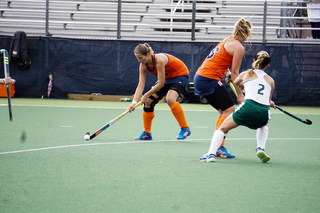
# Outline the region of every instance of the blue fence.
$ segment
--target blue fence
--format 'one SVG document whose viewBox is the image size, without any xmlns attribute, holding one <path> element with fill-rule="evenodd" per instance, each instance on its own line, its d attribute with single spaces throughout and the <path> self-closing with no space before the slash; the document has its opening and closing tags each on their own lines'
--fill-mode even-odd
<svg viewBox="0 0 320 213">
<path fill-rule="evenodd" d="M 67 39 L 43 37 L 29 37 L 31 65 L 28 70 L 19 70 L 15 64 L 10 64 L 11 75 L 16 81 L 16 97 L 40 98 L 45 92 L 46 80 L 49 74 L 53 74 L 53 87 L 50 98 L 66 99 L 68 94 L 86 94 L 99 93 L 109 95 L 133 95 L 138 81 L 138 69 L 139 65 L 133 53 L 134 48 L 142 41 L 103 40 Z M 265 50 L 272 56 L 271 66 L 265 71 L 275 79 L 276 87 L 274 92 L 273 99 L 277 104 L 286 105 L 313 106 L 320 106 L 320 56 L 320 45 L 310 44 L 304 44 L 252 43 L 251 45 L 245 44 L 246 52 L 239 72 L 250 69 L 253 58 L 258 51 Z M 173 42 L 147 41 L 156 53 L 165 52 L 180 58 L 189 68 L 191 82 L 197 69 L 216 43 L 202 42 Z M 9 49 L 12 36 L 1 36 L 0 41 L 0 49 Z M 150 88 L 156 81 L 156 77 L 149 74 L 147 78 L 146 90 Z M 0 66 L 0 77 L 3 77 L 3 66 Z"/>
</svg>

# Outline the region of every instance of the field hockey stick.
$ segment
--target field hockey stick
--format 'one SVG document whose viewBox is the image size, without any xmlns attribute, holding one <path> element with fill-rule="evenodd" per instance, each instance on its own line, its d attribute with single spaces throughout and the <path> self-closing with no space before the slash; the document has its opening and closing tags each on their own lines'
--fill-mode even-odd
<svg viewBox="0 0 320 213">
<path fill-rule="evenodd" d="M 101 133 L 103 131 L 109 127 L 124 116 L 130 111 L 128 110 L 127 110 L 121 114 L 103 126 L 101 128 L 91 135 L 89 134 L 91 133 L 85 133 L 90 135 L 90 140 L 91 140 Z M 141 103 L 141 101 L 137 103 L 133 106 L 133 110 L 134 109 L 140 105 Z"/>
<path fill-rule="evenodd" d="M 4 72 L 5 78 L 8 77 L 10 77 L 9 66 L 8 54 L 7 50 L 3 49 L 1 49 L 0 52 L 1 53 L 3 54 L 4 62 Z M 9 109 L 9 118 L 11 122 L 13 121 L 12 112 L 11 101 L 10 84 L 8 84 L 6 85 L 7 89 L 8 107 Z"/>
<path fill-rule="evenodd" d="M 234 93 L 237 98 L 238 96 L 238 95 L 234 86 L 232 82 L 230 80 L 229 85 Z"/>
<path fill-rule="evenodd" d="M 231 80 L 231 75 L 229 75 L 230 76 L 227 76 L 228 81 L 229 79 L 229 85 L 232 90 L 237 98 L 238 96 L 238 95 L 234 86 Z"/>
<path fill-rule="evenodd" d="M 308 125 L 311 125 L 312 123 L 312 121 L 308 119 L 305 120 L 305 121 L 299 118 L 284 110 L 276 105 L 274 106 L 282 112 L 299 121 Z"/>
<path fill-rule="evenodd" d="M 312 121 L 308 119 L 306 119 L 306 121 L 303 120 L 297 117 L 282 109 L 276 105 L 275 106 L 275 107 L 284 113 L 292 117 L 293 118 L 294 118 L 299 121 L 308 125 L 311 125 L 312 123 Z M 237 94 L 234 87 L 232 82 L 230 80 L 229 84 L 236 96 L 237 96 Z"/>
</svg>

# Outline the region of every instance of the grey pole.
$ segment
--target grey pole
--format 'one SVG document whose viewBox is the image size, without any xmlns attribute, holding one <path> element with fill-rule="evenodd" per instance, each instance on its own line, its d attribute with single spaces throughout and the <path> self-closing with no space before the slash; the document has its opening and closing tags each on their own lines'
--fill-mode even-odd
<svg viewBox="0 0 320 213">
<path fill-rule="evenodd" d="M 45 29 L 45 34 L 46 36 L 50 36 L 49 29 L 49 0 L 46 0 L 46 14 Z"/>
<path fill-rule="evenodd" d="M 121 37 L 121 0 L 118 0 L 118 7 L 117 22 L 117 39 L 120 39 Z"/>
<path fill-rule="evenodd" d="M 196 0 L 193 0 L 192 15 L 192 31 L 191 40 L 195 40 L 195 26 L 196 10 Z"/>
<path fill-rule="evenodd" d="M 287 15 L 288 9 L 281 9 L 281 14 L 280 27 L 286 27 L 288 22 L 288 19 L 284 19 L 281 17 L 286 17 Z M 280 32 L 280 38 L 286 38 L 287 36 L 287 30 L 283 29 L 281 29 Z M 281 3 L 281 6 L 287 7 L 288 5 L 288 3 Z"/>
<path fill-rule="evenodd" d="M 267 1 L 265 0 L 264 4 L 264 8 L 263 23 L 263 37 L 262 42 L 266 42 L 266 26 L 267 12 Z"/>
</svg>

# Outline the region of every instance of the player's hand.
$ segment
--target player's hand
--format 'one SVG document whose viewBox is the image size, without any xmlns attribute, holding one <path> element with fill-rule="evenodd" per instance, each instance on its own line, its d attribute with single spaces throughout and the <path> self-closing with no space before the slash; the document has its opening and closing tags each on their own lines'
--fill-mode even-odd
<svg viewBox="0 0 320 213">
<path fill-rule="evenodd" d="M 147 101 L 149 97 L 150 96 L 143 95 L 141 99 L 141 104 L 145 104 Z"/>
<path fill-rule="evenodd" d="M 272 107 L 276 109 L 275 103 L 272 101 L 270 101 L 270 107 Z"/>
<path fill-rule="evenodd" d="M 238 104 L 240 104 L 244 101 L 244 97 L 243 94 L 238 94 L 237 100 Z"/>
<path fill-rule="evenodd" d="M 11 77 L 7 77 L 3 80 L 5 80 L 6 84 L 10 84 L 12 81 L 11 82 Z"/>
<path fill-rule="evenodd" d="M 134 111 L 136 109 L 134 107 L 136 103 L 132 102 L 128 108 L 127 110 L 130 112 Z"/>
<path fill-rule="evenodd" d="M 232 82 L 231 79 L 231 73 L 229 69 L 225 74 L 226 74 L 225 82 L 228 84 L 230 83 L 228 82 Z"/>
</svg>

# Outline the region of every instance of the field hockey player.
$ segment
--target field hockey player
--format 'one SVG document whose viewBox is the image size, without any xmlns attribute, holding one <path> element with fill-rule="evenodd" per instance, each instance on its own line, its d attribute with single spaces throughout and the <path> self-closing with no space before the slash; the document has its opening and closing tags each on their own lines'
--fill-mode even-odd
<svg viewBox="0 0 320 213">
<path fill-rule="evenodd" d="M 205 59 L 197 71 L 194 78 L 195 94 L 200 96 L 204 96 L 213 108 L 214 108 L 220 113 L 216 121 L 216 129 L 218 129 L 223 122 L 235 109 L 231 96 L 221 81 L 224 75 L 229 72 L 229 68 L 231 65 L 231 80 L 235 80 L 238 75 L 243 56 L 245 52 L 244 48 L 242 44 L 247 40 L 247 37 L 251 36 L 251 23 L 242 18 L 236 22 L 232 35 L 225 39 L 215 46 Z M 228 152 L 224 145 L 224 140 L 215 157 L 229 158 L 233 158 L 236 156 Z M 237 100 L 239 104 L 244 100 L 244 96 L 242 94 L 240 89 L 236 88 L 238 94 Z M 225 81 L 229 84 L 228 80 Z"/>
<path fill-rule="evenodd" d="M 152 48 L 146 43 L 137 45 L 134 51 L 135 56 L 140 64 L 139 71 L 139 82 L 136 88 L 133 101 L 127 110 L 134 111 L 134 106 L 141 97 L 141 103 L 144 104 L 143 113 L 143 122 L 144 130 L 140 136 L 133 139 L 138 140 L 152 140 L 151 128 L 153 119 L 155 116 L 154 110 L 157 103 L 165 96 L 167 104 L 168 104 L 181 129 L 176 139 L 181 140 L 186 139 L 191 133 L 189 126 L 187 123 L 183 109 L 177 100 L 179 94 L 186 90 L 189 79 L 189 72 L 187 66 L 179 59 L 169 54 L 163 53 L 154 54 Z M 142 96 L 145 86 L 147 72 L 158 76 L 158 80 L 154 86 Z"/>
<path fill-rule="evenodd" d="M 271 59 L 268 53 L 264 51 L 260 51 L 256 56 L 250 70 L 243 72 L 235 79 L 234 84 L 237 88 L 244 84 L 245 96 L 245 100 L 235 109 L 233 113 L 229 115 L 218 129 L 214 132 L 209 151 L 200 158 L 200 161 L 215 162 L 215 155 L 223 140 L 228 131 L 239 126 L 240 125 L 245 126 L 251 129 L 256 129 L 257 131 L 256 135 L 257 143 L 256 154 L 264 164 L 270 160 L 270 158 L 265 152 L 265 148 L 269 130 L 267 124 L 271 117 L 270 106 L 276 108 L 274 103 L 271 99 L 274 88 L 274 80 L 263 71 L 269 66 Z"/>
</svg>

